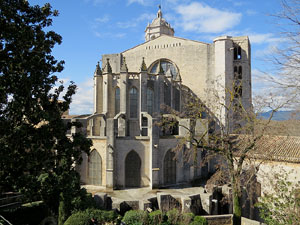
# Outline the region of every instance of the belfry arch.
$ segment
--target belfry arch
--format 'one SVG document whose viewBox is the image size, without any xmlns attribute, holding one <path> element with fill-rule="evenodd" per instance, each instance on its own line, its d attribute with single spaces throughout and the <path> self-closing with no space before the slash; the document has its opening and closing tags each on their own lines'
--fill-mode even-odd
<svg viewBox="0 0 300 225">
<path fill-rule="evenodd" d="M 138 154 L 133 150 L 131 150 L 127 155 L 125 161 L 125 187 L 140 187 L 141 185 L 141 160 Z"/>
</svg>

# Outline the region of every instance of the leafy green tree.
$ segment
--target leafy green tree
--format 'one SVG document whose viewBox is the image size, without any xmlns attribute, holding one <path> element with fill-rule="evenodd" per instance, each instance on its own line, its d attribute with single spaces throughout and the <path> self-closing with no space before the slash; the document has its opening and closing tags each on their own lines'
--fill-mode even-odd
<svg viewBox="0 0 300 225">
<path fill-rule="evenodd" d="M 51 9 L 50 3 L 43 6 L 32 6 L 25 0 L 0 0 L 0 132 L 0 191 L 20 191 L 30 198 L 41 197 L 44 201 L 54 212 L 58 211 L 60 194 L 65 202 L 64 208 L 71 207 L 70 201 L 80 190 L 79 176 L 73 165 L 80 164 L 82 151 L 88 152 L 91 144 L 81 133 L 74 134 L 71 138 L 66 136 L 67 130 L 74 126 L 80 126 L 76 123 L 64 123 L 60 116 L 68 109 L 77 86 L 71 83 L 63 96 L 64 87 L 61 83 L 58 87 L 55 86 L 58 80 L 55 74 L 62 71 L 64 62 L 56 60 L 51 54 L 54 44 L 60 44 L 62 40 L 61 36 L 48 28 L 52 23 L 52 17 L 57 16 L 59 12 Z M 63 101 L 58 101 L 62 96 Z"/>
<path fill-rule="evenodd" d="M 271 225 L 289 225 L 300 224 L 300 185 L 293 183 L 289 181 L 289 173 L 282 171 L 279 175 L 278 173 L 271 177 L 269 177 L 269 181 L 270 185 L 272 191 L 265 193 L 259 200 L 258 206 L 260 211 L 260 215 L 266 224 Z"/>
</svg>

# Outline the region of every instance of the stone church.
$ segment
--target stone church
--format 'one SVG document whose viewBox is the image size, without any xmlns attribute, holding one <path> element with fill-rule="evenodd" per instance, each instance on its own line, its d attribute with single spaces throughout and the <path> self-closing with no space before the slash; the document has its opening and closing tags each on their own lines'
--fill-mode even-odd
<svg viewBox="0 0 300 225">
<path fill-rule="evenodd" d="M 145 42 L 117 54 L 108 54 L 102 55 L 102 69 L 98 63 L 94 75 L 94 111 L 92 115 L 84 115 L 71 118 L 84 124 L 83 130 L 93 143 L 90 155 L 84 155 L 82 164 L 78 169 L 81 175 L 81 179 L 83 184 L 115 189 L 119 188 L 142 187 L 156 188 L 190 182 L 207 175 L 212 168 L 210 163 L 203 165 L 199 162 L 202 154 L 198 154 L 198 166 L 184 158 L 183 152 L 175 153 L 173 150 L 183 137 L 188 134 L 186 127 L 191 128 L 191 119 L 174 116 L 175 125 L 167 132 L 157 125 L 159 118 L 168 115 L 162 104 L 180 113 L 186 101 L 183 93 L 188 89 L 194 95 L 198 97 L 215 116 L 217 122 L 227 126 L 235 126 L 235 114 L 226 111 L 222 104 L 230 104 L 230 97 L 226 90 L 236 89 L 235 84 L 239 84 L 237 97 L 247 111 L 252 109 L 251 90 L 251 50 L 248 36 L 238 37 L 223 36 L 215 38 L 213 43 L 207 43 L 175 37 L 173 28 L 163 17 L 162 10 L 158 9 L 157 17 L 145 28 Z M 206 117 L 198 120 L 194 129 L 198 133 L 204 132 L 207 128 Z M 190 148 L 187 142 L 186 149 Z M 73 130 L 69 132 L 77 132 Z"/>
</svg>

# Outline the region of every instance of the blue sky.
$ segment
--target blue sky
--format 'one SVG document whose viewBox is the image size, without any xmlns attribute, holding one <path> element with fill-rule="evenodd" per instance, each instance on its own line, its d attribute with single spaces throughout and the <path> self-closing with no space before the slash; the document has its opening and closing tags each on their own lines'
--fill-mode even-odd
<svg viewBox="0 0 300 225">
<path fill-rule="evenodd" d="M 159 3 L 161 4 L 163 15 L 175 30 L 175 36 L 211 43 L 215 37 L 223 35 L 239 36 L 248 35 L 252 46 L 252 84 L 254 94 L 262 92 L 266 85 L 256 77 L 266 68 L 266 63 L 263 59 L 265 55 L 270 53 L 271 49 L 279 44 L 278 31 L 274 19 L 268 15 L 280 11 L 280 0 L 200 0 L 81 0 L 29 0 L 31 5 L 37 4 L 42 5 L 48 2 L 61 14 L 54 19 L 52 29 L 63 37 L 63 43 L 55 48 L 53 52 L 55 58 L 65 60 L 65 69 L 58 77 L 66 82 L 72 80 L 79 86 L 71 107 L 71 114 L 93 113 L 93 75 L 96 65 L 102 54 L 118 53 L 144 42 L 144 31 L 147 24 L 155 18 Z"/>
</svg>

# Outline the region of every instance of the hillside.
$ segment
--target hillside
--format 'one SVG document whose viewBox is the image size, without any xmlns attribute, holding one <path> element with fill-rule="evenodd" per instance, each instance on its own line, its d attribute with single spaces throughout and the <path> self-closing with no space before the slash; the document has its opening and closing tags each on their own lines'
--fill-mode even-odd
<svg viewBox="0 0 300 225">
<path fill-rule="evenodd" d="M 300 120 L 296 120 L 294 119 L 277 121 L 273 120 L 269 123 L 271 124 L 266 125 L 267 121 L 268 120 L 260 119 L 255 127 L 255 131 L 257 132 L 260 132 L 264 127 L 268 127 L 266 129 L 265 134 L 272 135 L 280 135 L 287 136 L 285 135 L 292 136 L 300 136 Z"/>
<path fill-rule="evenodd" d="M 272 118 L 272 120 L 276 121 L 280 121 L 292 119 L 300 119 L 300 112 L 298 111 L 279 111 L 275 112 Z M 272 111 L 267 111 L 269 112 L 260 113 L 259 117 L 260 116 L 263 119 L 268 119 L 270 116 Z"/>
</svg>

